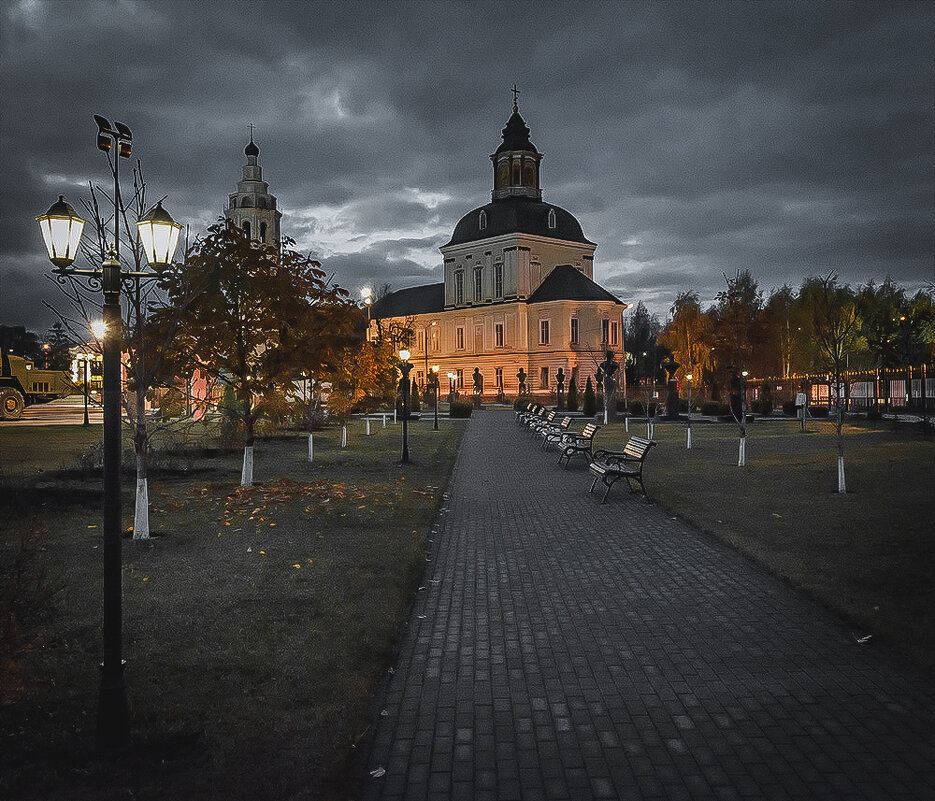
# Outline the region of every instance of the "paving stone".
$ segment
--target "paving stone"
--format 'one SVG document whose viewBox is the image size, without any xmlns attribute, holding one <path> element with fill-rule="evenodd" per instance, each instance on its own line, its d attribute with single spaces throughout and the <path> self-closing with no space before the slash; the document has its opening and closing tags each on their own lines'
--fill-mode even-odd
<svg viewBox="0 0 935 801">
<path fill-rule="evenodd" d="M 377 701 L 367 771 L 386 766 L 383 780 L 363 775 L 359 797 L 364 801 L 450 797 L 454 799 L 733 799 L 926 799 L 935 781 L 935 684 L 878 643 L 858 647 L 846 624 L 735 552 L 623 490 L 612 493 L 605 506 L 589 493 L 585 464 L 559 469 L 555 452 L 542 452 L 506 412 L 482 411 L 469 420 L 446 499 L 447 508 L 433 528 L 432 558 L 403 635 L 395 670 Z"/>
</svg>

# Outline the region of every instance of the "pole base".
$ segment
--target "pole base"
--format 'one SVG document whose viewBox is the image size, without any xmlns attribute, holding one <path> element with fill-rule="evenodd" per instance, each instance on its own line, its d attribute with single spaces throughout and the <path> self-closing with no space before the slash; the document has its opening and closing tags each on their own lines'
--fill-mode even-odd
<svg viewBox="0 0 935 801">
<path fill-rule="evenodd" d="M 126 751 L 130 748 L 129 712 L 124 674 L 125 661 L 121 661 L 120 666 L 115 670 L 101 666 L 101 680 L 99 696 L 96 738 L 95 744 L 98 751 L 105 753 L 114 753 Z"/>
</svg>

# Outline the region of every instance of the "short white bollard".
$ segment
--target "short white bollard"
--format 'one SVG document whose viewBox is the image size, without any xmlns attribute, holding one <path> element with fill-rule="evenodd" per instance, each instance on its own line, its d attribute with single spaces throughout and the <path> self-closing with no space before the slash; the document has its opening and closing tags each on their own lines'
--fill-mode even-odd
<svg viewBox="0 0 935 801">
<path fill-rule="evenodd" d="M 342 426 L 341 443 L 341 448 L 346 448 L 347 444 L 347 431 L 346 426 Z"/>
<path fill-rule="evenodd" d="M 314 453 L 313 434 L 309 431 L 308 442 L 308 461 L 313 462 Z"/>
<path fill-rule="evenodd" d="M 629 419 L 628 415 L 626 416 L 625 417 L 625 430 L 628 434 L 629 430 Z"/>
<path fill-rule="evenodd" d="M 370 428 L 370 420 L 369 418 L 365 418 L 366 422 L 366 436 L 370 436 L 371 433 Z"/>
<path fill-rule="evenodd" d="M 692 445 L 692 430 L 689 426 L 687 429 L 686 449 L 691 449 Z"/>
</svg>

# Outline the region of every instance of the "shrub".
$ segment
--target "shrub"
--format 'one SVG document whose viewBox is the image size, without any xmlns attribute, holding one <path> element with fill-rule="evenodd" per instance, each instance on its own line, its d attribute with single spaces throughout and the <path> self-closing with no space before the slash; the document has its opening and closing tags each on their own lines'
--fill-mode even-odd
<svg viewBox="0 0 935 801">
<path fill-rule="evenodd" d="M 722 416 L 731 414 L 729 406 L 715 401 L 706 401 L 701 406 L 701 414 L 707 416 Z"/>
<path fill-rule="evenodd" d="M 788 416 L 793 417 L 797 416 L 797 408 L 794 400 L 787 400 L 782 405 L 782 410 L 784 415 Z"/>
<path fill-rule="evenodd" d="M 824 406 L 813 406 L 809 408 L 809 415 L 814 418 L 827 418 L 829 415 L 829 411 L 828 407 Z"/>
<path fill-rule="evenodd" d="M 472 410 L 472 403 L 465 401 L 454 400 L 450 405 L 449 414 L 450 418 L 467 418 L 471 416 Z"/>
<path fill-rule="evenodd" d="M 409 408 L 411 412 L 417 412 L 421 410 L 421 402 L 419 392 L 418 385 L 415 379 L 412 379 L 409 403 Z"/>
<path fill-rule="evenodd" d="M 580 406 L 578 391 L 574 377 L 572 377 L 569 384 L 566 402 L 567 410 L 570 412 L 577 412 Z"/>
<path fill-rule="evenodd" d="M 527 394 L 528 395 L 519 395 L 513 403 L 513 407 L 515 411 L 525 410 L 527 406 L 531 401 L 531 397 Z"/>
<path fill-rule="evenodd" d="M 643 416 L 645 413 L 645 409 L 644 404 L 640 401 L 634 401 L 629 404 L 629 411 L 632 416 Z"/>
<path fill-rule="evenodd" d="M 874 404 L 869 406 L 867 412 L 867 420 L 881 420 L 883 415 L 882 409 L 879 404 Z"/>
<path fill-rule="evenodd" d="M 755 413 L 768 416 L 771 415 L 773 407 L 771 401 L 765 397 L 752 402 L 751 407 L 751 411 Z"/>
<path fill-rule="evenodd" d="M 592 383 L 591 377 L 589 376 L 586 383 L 583 402 L 583 414 L 587 417 L 593 417 L 596 413 L 596 399 Z"/>
</svg>

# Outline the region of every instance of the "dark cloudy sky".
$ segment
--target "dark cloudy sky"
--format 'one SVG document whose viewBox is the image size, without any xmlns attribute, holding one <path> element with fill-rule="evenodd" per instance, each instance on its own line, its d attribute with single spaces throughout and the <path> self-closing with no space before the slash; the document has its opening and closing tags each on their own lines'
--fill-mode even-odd
<svg viewBox="0 0 935 801">
<path fill-rule="evenodd" d="M 463 213 L 490 200 L 490 159 L 511 110 L 511 84 L 521 88 L 520 109 L 541 152 L 544 198 L 573 212 L 596 243 L 595 278 L 625 301 L 643 300 L 663 318 L 677 291 L 695 289 L 707 303 L 723 285 L 723 275 L 748 267 L 765 289 L 833 269 L 853 285 L 889 275 L 912 290 L 935 278 L 935 2 L 818 3 L 614 3 L 101 2 L 0 2 L 3 186 L 0 213 L 0 322 L 44 330 L 54 320 L 40 302 L 61 303 L 34 219 L 62 193 L 77 207 L 90 179 L 107 186 L 105 157 L 95 149 L 94 112 L 130 125 L 153 199 L 166 195 L 169 211 L 196 234 L 217 218 L 240 176 L 250 121 L 255 123 L 261 165 L 284 214 L 282 231 L 321 259 L 348 290 L 389 282 L 395 288 L 441 280 L 439 249 Z"/>
</svg>

